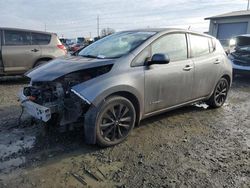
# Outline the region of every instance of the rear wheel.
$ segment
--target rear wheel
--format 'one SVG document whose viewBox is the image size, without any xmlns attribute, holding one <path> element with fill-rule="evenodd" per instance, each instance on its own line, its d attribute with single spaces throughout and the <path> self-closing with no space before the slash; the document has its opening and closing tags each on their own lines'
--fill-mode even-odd
<svg viewBox="0 0 250 188">
<path fill-rule="evenodd" d="M 34 66 L 35 67 L 37 67 L 48 62 L 49 61 L 42 60 L 37 62 L 36 62 Z"/>
<path fill-rule="evenodd" d="M 227 80 L 228 79 L 222 78 L 218 81 L 218 82 L 211 97 L 210 98 L 207 102 L 208 105 L 212 107 L 217 108 L 222 106 L 226 100 L 229 88 L 229 84 Z"/>
<path fill-rule="evenodd" d="M 104 101 L 101 105 L 98 106 L 97 112 L 95 116 L 96 116 L 95 121 L 94 123 L 96 127 L 96 140 L 97 144 L 104 147 L 111 146 L 115 145 L 125 140 L 129 134 L 130 132 L 134 127 L 136 118 L 136 114 L 135 109 L 132 103 L 127 99 L 123 97 L 117 96 L 113 96 Z"/>
</svg>

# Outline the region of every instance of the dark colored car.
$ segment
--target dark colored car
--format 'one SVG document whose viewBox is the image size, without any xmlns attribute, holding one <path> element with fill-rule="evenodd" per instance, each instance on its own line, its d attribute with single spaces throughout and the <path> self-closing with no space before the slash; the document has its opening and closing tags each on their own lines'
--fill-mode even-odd
<svg viewBox="0 0 250 188">
<path fill-rule="evenodd" d="M 234 41 L 233 49 L 229 55 L 230 56 L 228 56 L 232 63 L 233 67 L 233 73 L 234 75 L 239 74 L 246 74 L 250 75 L 250 35 L 240 35 L 242 36 L 238 36 L 233 39 Z"/>
<path fill-rule="evenodd" d="M 80 44 L 76 43 L 78 44 L 74 44 L 68 49 L 73 52 L 77 51 L 85 46 L 82 44 Z"/>
<path fill-rule="evenodd" d="M 145 118 L 199 101 L 204 101 L 212 107 L 221 107 L 225 102 L 232 78 L 232 66 L 218 40 L 210 36 L 180 29 L 149 29 L 145 30 L 139 30 L 119 32 L 99 40 L 80 51 L 77 56 L 66 57 L 57 59 L 48 64 L 41 66 L 26 74 L 31 80 L 30 86 L 24 88 L 20 95 L 22 105 L 32 116 L 45 122 L 57 122 L 61 126 L 79 121 L 84 125 L 85 141 L 90 144 L 97 143 L 102 146 L 109 146 L 117 144 L 125 140 L 135 125 Z"/>
</svg>

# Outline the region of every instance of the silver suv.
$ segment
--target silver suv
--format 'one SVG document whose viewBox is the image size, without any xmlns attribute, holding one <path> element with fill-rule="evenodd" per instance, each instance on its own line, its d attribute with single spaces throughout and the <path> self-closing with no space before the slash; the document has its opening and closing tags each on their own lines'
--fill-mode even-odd
<svg viewBox="0 0 250 188">
<path fill-rule="evenodd" d="M 180 29 L 148 29 L 119 32 L 104 38 L 86 47 L 75 56 L 59 58 L 34 70 L 25 75 L 31 79 L 30 86 L 24 88 L 20 95 L 23 107 L 34 117 L 48 123 L 56 122 L 61 126 L 79 121 L 84 125 L 86 142 L 92 144 L 96 143 L 102 146 L 109 146 L 117 144 L 123 141 L 134 127 L 143 119 L 164 112 L 200 101 L 204 101 L 212 107 L 217 108 L 224 104 L 232 79 L 232 67 L 218 40 L 210 36 Z"/>
<path fill-rule="evenodd" d="M 65 47 L 61 43 L 58 38 L 56 34 L 52 33 L 36 31 L 8 28 L 0 28 L 0 75 L 12 75 L 23 74 L 28 70 L 34 67 L 42 64 L 57 57 L 65 55 L 67 52 Z"/>
</svg>

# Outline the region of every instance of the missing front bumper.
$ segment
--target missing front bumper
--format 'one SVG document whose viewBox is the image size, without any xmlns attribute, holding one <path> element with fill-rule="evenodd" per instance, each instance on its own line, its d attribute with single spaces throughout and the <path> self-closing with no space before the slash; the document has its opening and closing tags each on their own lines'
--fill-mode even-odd
<svg viewBox="0 0 250 188">
<path fill-rule="evenodd" d="M 51 118 L 51 109 L 47 107 L 37 104 L 31 101 L 23 94 L 23 90 L 21 90 L 19 94 L 19 97 L 21 104 L 25 111 L 35 118 L 41 120 L 45 122 L 49 121 Z"/>
</svg>

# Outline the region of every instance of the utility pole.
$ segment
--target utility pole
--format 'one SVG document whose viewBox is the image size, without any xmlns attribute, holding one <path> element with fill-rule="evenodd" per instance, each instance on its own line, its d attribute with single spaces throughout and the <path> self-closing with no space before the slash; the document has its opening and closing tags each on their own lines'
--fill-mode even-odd
<svg viewBox="0 0 250 188">
<path fill-rule="evenodd" d="M 99 38 L 99 15 L 97 15 L 97 35 Z"/>
<path fill-rule="evenodd" d="M 249 10 L 250 0 L 248 0 L 247 9 L 248 10 Z"/>
<path fill-rule="evenodd" d="M 44 26 L 45 30 L 46 32 L 46 22 Z"/>
</svg>

